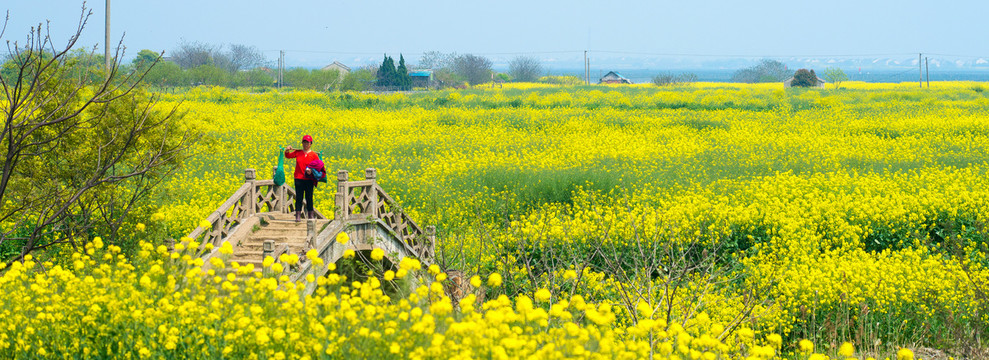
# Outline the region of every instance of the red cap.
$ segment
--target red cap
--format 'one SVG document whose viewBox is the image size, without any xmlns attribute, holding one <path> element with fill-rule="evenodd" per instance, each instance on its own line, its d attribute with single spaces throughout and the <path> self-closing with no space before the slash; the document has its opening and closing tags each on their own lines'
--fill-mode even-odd
<svg viewBox="0 0 989 360">
<path fill-rule="evenodd" d="M 308 135 L 304 135 L 302 139 L 302 141 L 307 141 L 311 143 L 313 142 L 313 140 L 312 136 Z"/>
</svg>

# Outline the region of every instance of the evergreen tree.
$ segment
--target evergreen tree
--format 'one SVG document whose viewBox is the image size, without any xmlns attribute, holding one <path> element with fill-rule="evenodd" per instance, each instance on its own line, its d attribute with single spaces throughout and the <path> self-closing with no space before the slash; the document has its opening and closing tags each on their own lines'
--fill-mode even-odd
<svg viewBox="0 0 989 360">
<path fill-rule="evenodd" d="M 395 75 L 397 71 L 395 67 L 393 59 L 386 55 L 385 56 L 381 67 L 378 69 L 376 86 L 394 86 Z"/>
<path fill-rule="evenodd" d="M 411 90 L 411 78 L 409 75 L 408 70 L 405 63 L 404 56 L 400 53 L 400 59 L 399 64 L 397 68 L 396 74 L 397 80 L 395 85 L 399 86 L 403 90 Z"/>
</svg>

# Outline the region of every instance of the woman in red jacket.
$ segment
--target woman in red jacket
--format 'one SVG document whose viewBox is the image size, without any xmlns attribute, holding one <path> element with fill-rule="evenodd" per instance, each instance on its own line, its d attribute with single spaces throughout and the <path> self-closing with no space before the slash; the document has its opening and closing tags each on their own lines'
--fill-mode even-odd
<svg viewBox="0 0 989 360">
<path fill-rule="evenodd" d="M 316 181 L 310 176 L 306 176 L 312 169 L 307 169 L 307 165 L 312 161 L 318 159 L 318 154 L 310 149 L 314 139 L 309 135 L 305 135 L 302 140 L 302 150 L 296 150 L 289 146 L 285 149 L 285 158 L 296 158 L 296 164 L 294 172 L 294 182 L 296 191 L 295 204 L 295 220 L 300 222 L 302 214 L 303 198 L 305 199 L 306 217 L 310 219 L 315 219 L 315 213 L 313 203 L 313 192 Z"/>
</svg>

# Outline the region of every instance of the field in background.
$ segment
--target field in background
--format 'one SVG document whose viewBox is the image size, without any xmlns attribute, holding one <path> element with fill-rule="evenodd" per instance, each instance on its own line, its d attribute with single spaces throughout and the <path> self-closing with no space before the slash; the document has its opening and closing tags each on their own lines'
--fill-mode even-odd
<svg viewBox="0 0 989 360">
<path fill-rule="evenodd" d="M 626 310 L 620 321 L 636 323 L 635 308 L 643 303 L 668 319 L 692 324 L 701 311 L 734 332 L 740 323 L 763 332 L 780 332 L 790 345 L 805 337 L 827 345 L 851 339 L 861 348 L 879 352 L 906 345 L 959 350 L 973 345 L 987 330 L 986 216 L 988 209 L 989 98 L 983 84 L 968 82 L 932 83 L 931 89 L 917 89 L 915 84 L 872 84 L 849 82 L 839 90 L 783 90 L 779 84 L 755 85 L 700 83 L 686 87 L 620 86 L 563 87 L 531 85 L 406 94 L 249 93 L 201 88 L 166 96 L 166 102 L 181 105 L 189 124 L 204 129 L 210 137 L 165 188 L 174 195 L 163 201 L 161 230 L 179 237 L 208 215 L 242 180 L 243 168 L 258 168 L 260 179 L 269 177 L 281 144 L 299 147 L 301 135 L 310 133 L 329 170 L 345 169 L 358 178 L 366 167 L 378 168 L 379 182 L 419 223 L 438 226 L 444 265 L 473 274 L 501 273 L 507 283 L 499 290 L 511 295 L 547 288 L 556 296 L 579 294 L 589 300 L 613 303 Z M 317 208 L 329 215 L 335 190 L 332 183 L 317 189 Z M 708 265 L 681 274 L 669 269 L 683 263 Z M 677 280 L 690 290 L 672 293 L 662 286 Z M 569 271 L 581 275 L 576 283 L 566 275 Z"/>
</svg>

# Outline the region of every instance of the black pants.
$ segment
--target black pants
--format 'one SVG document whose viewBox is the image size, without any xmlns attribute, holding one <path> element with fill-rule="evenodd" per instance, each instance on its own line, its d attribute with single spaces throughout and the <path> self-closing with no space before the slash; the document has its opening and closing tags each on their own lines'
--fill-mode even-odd
<svg viewBox="0 0 989 360">
<path fill-rule="evenodd" d="M 296 211 L 301 211 L 303 204 L 303 198 L 305 198 L 306 204 L 306 211 L 314 211 L 313 202 L 313 194 L 315 182 L 314 180 L 304 179 L 294 179 L 296 193 L 295 200 L 295 207 Z"/>
</svg>

